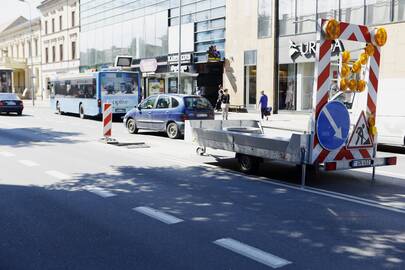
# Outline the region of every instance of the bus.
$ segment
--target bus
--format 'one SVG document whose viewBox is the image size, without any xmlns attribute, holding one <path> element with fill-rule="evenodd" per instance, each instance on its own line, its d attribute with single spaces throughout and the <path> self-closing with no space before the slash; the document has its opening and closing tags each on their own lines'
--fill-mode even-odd
<svg viewBox="0 0 405 270">
<path fill-rule="evenodd" d="M 93 117 L 102 115 L 102 105 L 109 102 L 113 107 L 113 115 L 124 115 L 137 105 L 141 96 L 140 75 L 136 72 L 116 70 L 108 70 L 81 74 L 66 75 L 62 77 L 51 79 L 48 85 L 51 91 L 51 99 L 50 97 L 51 108 L 60 114 L 67 113 L 77 114 L 82 118 L 89 116 Z"/>
<path fill-rule="evenodd" d="M 12 93 L 13 89 L 12 77 L 13 69 L 9 68 L 0 68 L 0 92 L 3 93 Z"/>
</svg>

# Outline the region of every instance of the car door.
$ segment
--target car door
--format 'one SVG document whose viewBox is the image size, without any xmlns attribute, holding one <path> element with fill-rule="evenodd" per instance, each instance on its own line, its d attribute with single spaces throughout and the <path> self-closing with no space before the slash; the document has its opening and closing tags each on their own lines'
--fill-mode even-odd
<svg viewBox="0 0 405 270">
<path fill-rule="evenodd" d="M 157 98 L 157 96 L 150 96 L 141 103 L 138 110 L 138 114 L 136 118 L 137 125 L 139 129 L 152 129 L 151 120 L 151 116 L 153 109 L 154 109 Z"/>
<path fill-rule="evenodd" d="M 153 111 L 152 116 L 152 120 L 151 122 L 153 126 L 153 129 L 158 130 L 165 130 L 166 128 L 166 124 L 168 117 L 170 106 L 170 97 L 166 95 L 160 95 L 158 99 L 156 104 L 156 108 Z"/>
</svg>

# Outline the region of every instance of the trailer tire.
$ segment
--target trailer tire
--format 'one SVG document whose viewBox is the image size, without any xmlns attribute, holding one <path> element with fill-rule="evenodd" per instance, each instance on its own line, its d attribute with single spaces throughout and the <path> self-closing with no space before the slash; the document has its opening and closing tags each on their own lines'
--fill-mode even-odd
<svg viewBox="0 0 405 270">
<path fill-rule="evenodd" d="M 259 167 L 260 167 L 261 159 L 256 157 L 251 156 L 242 154 L 237 154 L 236 157 L 239 163 L 239 167 L 241 172 L 248 174 L 254 173 L 258 171 Z"/>
<path fill-rule="evenodd" d="M 202 156 L 206 154 L 206 149 L 207 148 L 203 147 L 200 146 L 196 148 L 196 154 L 200 156 Z"/>
</svg>

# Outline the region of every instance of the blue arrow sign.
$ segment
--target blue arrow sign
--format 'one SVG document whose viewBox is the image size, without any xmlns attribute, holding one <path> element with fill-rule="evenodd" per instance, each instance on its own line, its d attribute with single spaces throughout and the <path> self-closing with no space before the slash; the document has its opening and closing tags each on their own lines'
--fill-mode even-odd
<svg viewBox="0 0 405 270">
<path fill-rule="evenodd" d="M 348 111 L 345 105 L 338 101 L 331 101 L 324 106 L 319 115 L 317 121 L 317 126 L 316 130 L 318 137 L 320 145 L 327 150 L 332 151 L 338 149 L 345 144 L 349 134 L 350 124 L 350 116 Z"/>
</svg>

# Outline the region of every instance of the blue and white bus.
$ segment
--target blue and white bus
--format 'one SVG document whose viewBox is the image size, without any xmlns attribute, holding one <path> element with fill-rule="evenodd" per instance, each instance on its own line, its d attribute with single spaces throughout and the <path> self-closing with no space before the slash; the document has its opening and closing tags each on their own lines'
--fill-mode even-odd
<svg viewBox="0 0 405 270">
<path fill-rule="evenodd" d="M 139 73 L 127 71 L 117 71 L 110 70 L 80 74 L 65 75 L 51 80 L 48 85 L 51 89 L 51 108 L 60 114 L 67 113 L 79 114 L 82 119 L 88 116 L 98 116 L 102 114 L 102 106 L 105 102 L 113 105 L 113 114 L 118 115 L 124 115 L 138 104 L 141 93 L 141 79 Z"/>
</svg>

